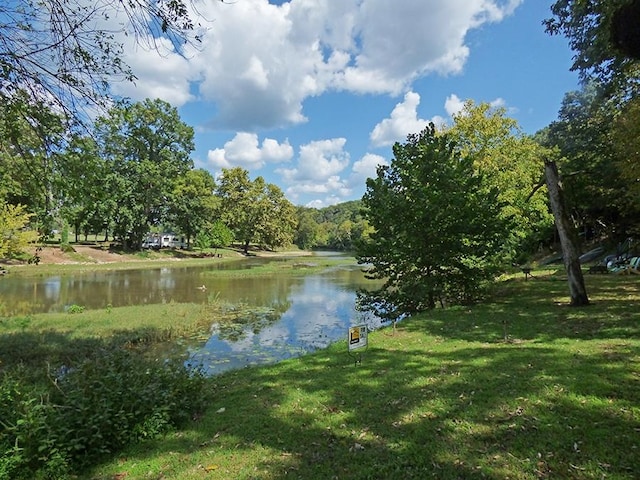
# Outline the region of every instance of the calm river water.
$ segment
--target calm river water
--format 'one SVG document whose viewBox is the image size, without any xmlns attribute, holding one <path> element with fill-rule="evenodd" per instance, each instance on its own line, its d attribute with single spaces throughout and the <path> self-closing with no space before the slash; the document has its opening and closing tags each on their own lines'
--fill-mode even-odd
<svg viewBox="0 0 640 480">
<path fill-rule="evenodd" d="M 79 305 L 87 309 L 172 302 L 181 303 L 190 302 L 205 303 L 212 294 L 218 300 L 234 305 L 243 305 L 251 312 L 237 324 L 213 325 L 211 336 L 205 344 L 189 347 L 190 361 L 201 365 L 211 374 L 252 364 L 269 363 L 309 352 L 346 337 L 349 326 L 366 323 L 372 330 L 382 325 L 378 318 L 355 311 L 356 289 L 372 287 L 370 282 L 355 263 L 351 265 L 329 268 L 324 271 L 300 276 L 285 275 L 233 278 L 215 275 L 215 268 L 231 268 L 228 263 L 203 267 L 180 267 L 119 271 L 97 271 L 92 273 L 36 278 L 23 278 L 7 276 L 0 278 L 0 315 L 22 315 L 45 312 L 61 312 L 73 305 Z M 253 259 L 240 260 L 243 269 L 279 259 Z M 300 263 L 313 263 L 313 258 L 305 257 Z M 201 285 L 206 285 L 206 291 L 199 289 Z"/>
</svg>

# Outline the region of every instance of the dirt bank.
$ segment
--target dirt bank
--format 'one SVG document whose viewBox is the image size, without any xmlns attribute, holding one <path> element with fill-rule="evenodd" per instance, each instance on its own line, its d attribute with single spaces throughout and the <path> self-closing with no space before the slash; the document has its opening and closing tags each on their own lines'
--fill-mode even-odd
<svg viewBox="0 0 640 480">
<path fill-rule="evenodd" d="M 59 246 L 50 246 L 44 247 L 38 250 L 30 249 L 29 253 L 33 255 L 37 253 L 41 264 L 67 264 L 90 263 L 108 263 L 138 261 L 142 259 L 133 254 L 127 254 L 104 248 L 99 246 L 81 245 L 73 245 L 73 251 L 64 252 Z"/>
<path fill-rule="evenodd" d="M 165 261 L 170 260 L 178 261 L 184 259 L 199 258 L 203 257 L 202 252 L 179 250 L 146 251 L 144 255 L 137 253 L 127 253 L 96 245 L 73 245 L 73 251 L 63 251 L 58 245 L 42 247 L 38 249 L 34 248 L 28 249 L 28 253 L 33 256 L 37 253 L 39 264 L 101 264 L 129 262 L 147 262 L 151 260 Z M 299 250 L 279 252 L 257 250 L 249 252 L 253 256 L 305 256 L 311 253 Z M 239 257 L 244 256 L 242 252 L 226 249 L 218 251 L 225 257 Z M 15 265 L 23 262 L 12 261 L 8 263 Z"/>
</svg>

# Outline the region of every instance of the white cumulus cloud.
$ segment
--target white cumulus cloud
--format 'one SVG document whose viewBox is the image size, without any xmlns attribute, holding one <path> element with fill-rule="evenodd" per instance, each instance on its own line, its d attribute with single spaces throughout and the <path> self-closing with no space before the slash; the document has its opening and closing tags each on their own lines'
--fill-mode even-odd
<svg viewBox="0 0 640 480">
<path fill-rule="evenodd" d="M 420 102 L 420 95 L 414 92 L 408 92 L 405 96 L 403 102 L 397 104 L 391 113 L 389 118 L 384 119 L 376 125 L 370 135 L 371 142 L 375 147 L 390 145 L 394 144 L 395 142 L 404 140 L 408 134 L 420 132 L 430 121 L 418 118 L 417 109 Z"/>
<path fill-rule="evenodd" d="M 381 165 L 388 165 L 389 163 L 384 157 L 375 154 L 367 153 L 358 161 L 354 162 L 350 179 L 350 183 L 354 185 L 363 185 L 366 181 L 367 178 L 375 178 L 377 174 L 377 167 Z"/>
<path fill-rule="evenodd" d="M 265 138 L 260 146 L 259 142 L 258 135 L 253 133 L 239 132 L 234 138 L 224 144 L 224 147 L 208 151 L 208 164 L 216 168 L 229 168 L 239 166 L 248 169 L 260 169 L 267 163 L 278 163 L 285 162 L 291 159 L 293 155 L 293 149 L 288 141 L 281 143 L 273 139 Z"/>
<path fill-rule="evenodd" d="M 464 106 L 464 101 L 459 98 L 456 94 L 452 94 L 447 97 L 444 107 L 447 113 L 450 117 L 452 117 L 458 114 L 463 110 Z"/>
<path fill-rule="evenodd" d="M 346 138 L 335 138 L 325 140 L 313 141 L 300 147 L 296 167 L 288 169 L 282 168 L 276 170 L 287 186 L 286 191 L 287 196 L 295 201 L 302 195 L 311 193 L 325 195 L 327 204 L 337 203 L 338 200 L 329 200 L 334 197 L 344 198 L 351 194 L 352 190 L 348 183 L 340 174 L 350 165 L 350 155 L 345 150 Z"/>
<path fill-rule="evenodd" d="M 310 182 L 324 181 L 340 173 L 349 165 L 350 159 L 349 153 L 344 150 L 346 142 L 346 138 L 335 138 L 325 140 L 313 141 L 300 147 L 299 157 L 297 167 L 292 169 L 281 169 L 279 171 L 288 182 L 301 182 L 312 181 Z"/>
<path fill-rule="evenodd" d="M 338 2 L 323 0 L 291 0 L 280 5 L 271 4 L 266 0 L 244 0 L 228 4 L 216 1 L 197 5 L 197 20 L 207 28 L 201 44 L 197 49 L 189 48 L 181 55 L 168 45 L 163 45 L 164 55 L 159 58 L 156 52 L 137 49 L 129 43 L 125 58 L 138 78 L 135 89 L 121 85 L 113 86 L 117 91 L 136 100 L 159 97 L 177 106 L 193 101 L 208 102 L 211 106 L 210 124 L 215 127 L 245 131 L 289 125 L 307 121 L 302 107 L 305 99 L 330 91 L 397 94 L 407 90 L 414 80 L 429 74 L 452 75 L 462 72 L 470 52 L 466 39 L 468 32 L 487 23 L 501 21 L 524 0 L 405 0 L 402 5 L 384 0 L 342 0 Z"/>
</svg>

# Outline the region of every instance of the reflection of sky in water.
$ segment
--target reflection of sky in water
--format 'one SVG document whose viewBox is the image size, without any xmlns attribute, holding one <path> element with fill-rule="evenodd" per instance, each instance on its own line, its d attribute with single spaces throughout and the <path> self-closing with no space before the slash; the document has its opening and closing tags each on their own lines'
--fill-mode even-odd
<svg viewBox="0 0 640 480">
<path fill-rule="evenodd" d="M 61 288 L 61 282 L 60 277 L 50 277 L 45 281 L 44 285 L 44 289 L 46 298 L 51 299 L 56 299 L 59 297 Z"/>
<path fill-rule="evenodd" d="M 371 315 L 365 316 L 354 309 L 356 288 L 373 287 L 357 265 L 329 268 L 321 272 L 309 272 L 303 276 L 287 275 L 232 277 L 218 276 L 215 270 L 265 264 L 266 260 L 249 259 L 237 262 L 221 263 L 215 266 L 181 267 L 117 271 L 104 271 L 37 278 L 28 278 L 5 276 L 0 282 L 0 315 L 9 315 L 63 311 L 70 305 L 77 304 L 89 310 L 132 305 L 158 304 L 170 302 L 206 304 L 210 296 L 216 301 L 231 305 L 245 306 L 258 313 L 241 318 L 244 324 L 214 326 L 210 339 L 201 349 L 192 352 L 194 362 L 202 363 L 211 374 L 256 363 L 271 363 L 321 348 L 346 337 L 349 325 L 366 323 L 373 329 L 379 327 L 380 321 Z M 198 288 L 206 283 L 206 293 Z"/>
<path fill-rule="evenodd" d="M 321 348 L 347 337 L 348 326 L 365 323 L 373 330 L 381 326 L 380 320 L 370 315 L 365 315 L 355 310 L 355 291 L 338 285 L 328 278 L 320 276 L 309 276 L 302 282 L 292 287 L 288 299 L 292 306 L 274 323 L 263 328 L 256 332 L 253 325 L 246 325 L 238 339 L 230 340 L 221 335 L 220 328 L 214 326 L 212 335 L 201 349 L 193 352 L 190 360 L 191 364 L 201 365 L 207 373 L 214 374 L 251 365 L 270 363 L 297 356 Z"/>
</svg>

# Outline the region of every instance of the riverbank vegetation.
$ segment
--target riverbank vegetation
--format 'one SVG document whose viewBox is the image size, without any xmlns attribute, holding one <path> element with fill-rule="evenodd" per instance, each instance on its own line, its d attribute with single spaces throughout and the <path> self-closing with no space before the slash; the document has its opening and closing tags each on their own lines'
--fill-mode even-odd
<svg viewBox="0 0 640 480">
<path fill-rule="evenodd" d="M 324 350 L 275 365 L 230 372 L 207 379 L 175 369 L 168 374 L 143 346 L 192 337 L 207 324 L 194 321 L 208 311 L 202 305 L 170 305 L 101 311 L 2 319 L 2 352 L 23 344 L 24 355 L 2 355 L 2 409 L 4 413 L 2 434 L 4 478 L 64 478 L 64 471 L 99 480 L 118 478 L 216 479 L 321 478 L 532 478 L 632 479 L 640 467 L 640 410 L 638 406 L 640 369 L 639 276 L 588 275 L 592 306 L 577 310 L 566 306 L 566 275 L 537 270 L 526 281 L 521 273 L 495 285 L 490 300 L 482 305 L 434 310 L 400 322 L 395 332 L 385 329 L 372 333 L 361 364 L 355 366 L 344 341 Z M 120 410 L 141 401 L 156 407 L 137 411 L 135 425 L 124 422 L 134 410 Z M 69 411 L 85 415 L 86 430 L 70 420 Z M 99 387 L 89 401 L 64 388 L 88 393 Z M 101 446 L 95 435 L 120 441 Z M 168 412 L 178 405 L 183 414 L 174 420 Z M 148 342 L 132 342 L 142 332 L 147 332 Z M 185 328 L 166 336 L 172 325 Z"/>
</svg>

